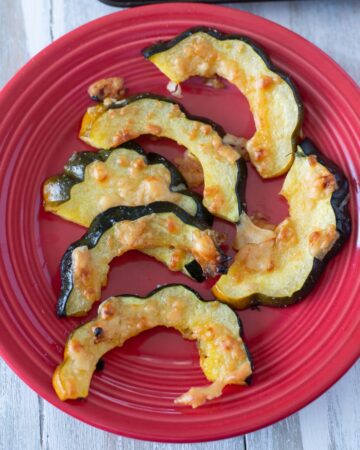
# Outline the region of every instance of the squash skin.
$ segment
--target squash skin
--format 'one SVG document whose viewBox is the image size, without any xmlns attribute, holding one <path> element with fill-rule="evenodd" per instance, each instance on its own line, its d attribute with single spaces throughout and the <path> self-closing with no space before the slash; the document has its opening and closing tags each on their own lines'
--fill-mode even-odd
<svg viewBox="0 0 360 450">
<path fill-rule="evenodd" d="M 52 200 L 44 200 L 44 205 L 46 210 L 46 205 L 58 205 L 71 199 L 71 188 L 75 185 L 84 181 L 86 167 L 95 161 L 106 161 L 111 154 L 115 149 L 110 150 L 102 150 L 98 152 L 88 151 L 83 151 L 74 153 L 67 162 L 64 167 L 64 172 L 58 175 L 55 175 L 47 179 L 44 184 L 44 190 L 49 183 L 55 183 L 57 186 L 57 197 Z M 155 153 L 145 153 L 141 146 L 134 142 L 128 142 L 120 146 L 133 151 L 144 157 L 147 164 L 150 165 L 162 164 L 169 170 L 171 178 L 170 185 L 170 191 L 179 193 L 191 197 L 196 205 L 196 216 L 201 220 L 206 222 L 211 226 L 213 222 L 213 217 L 209 212 L 202 204 L 202 197 L 198 194 L 188 189 L 185 179 L 174 165 L 164 157 Z"/>
<path fill-rule="evenodd" d="M 198 291 L 186 285 L 179 283 L 171 283 L 166 285 L 158 287 L 154 289 L 146 296 L 139 296 L 131 294 L 124 294 L 120 297 L 133 297 L 146 300 L 149 297 L 154 295 L 164 289 L 172 287 L 181 287 L 187 290 L 195 295 L 201 302 L 208 303 L 209 301 L 204 299 L 201 296 Z M 246 353 L 251 366 L 251 370 L 254 371 L 255 367 L 250 351 L 248 347 L 245 343 L 244 325 L 239 315 L 237 313 L 236 316 L 239 328 L 239 337 L 243 340 Z M 247 385 L 251 385 L 253 376 L 252 373 L 245 381 Z M 210 301 L 216 301 L 215 299 Z"/>
<path fill-rule="evenodd" d="M 310 292 L 314 287 L 324 270 L 329 261 L 338 253 L 349 237 L 352 229 L 350 213 L 348 208 L 349 184 L 344 172 L 332 161 L 326 157 L 318 150 L 310 139 L 306 138 L 301 142 L 300 146 L 305 156 L 313 155 L 317 157 L 318 162 L 327 168 L 334 176 L 337 184 L 337 188 L 333 193 L 330 202 L 335 214 L 336 222 L 336 229 L 339 234 L 338 238 L 331 249 L 322 260 L 314 258 L 313 268 L 302 288 L 296 292 L 291 297 L 275 298 L 270 298 L 262 297 L 260 302 L 256 302 L 257 306 L 261 304 L 271 306 L 282 307 L 297 303 L 303 300 Z"/>
<path fill-rule="evenodd" d="M 53 377 L 53 387 L 61 400 L 73 399 L 87 396 L 92 373 L 97 369 L 86 364 L 85 374 L 80 367 L 80 373 L 77 372 L 76 367 L 69 365 L 77 356 L 72 350 L 69 354 L 69 347 L 74 339 L 74 343 L 79 342 L 80 347 L 85 348 L 88 355 L 88 363 L 93 351 L 97 359 L 110 349 L 96 348 L 97 341 L 92 336 L 87 337 L 84 330 L 78 337 L 78 341 L 76 333 L 86 327 L 95 334 L 96 327 L 100 326 L 101 333 L 105 332 L 105 339 L 115 339 L 109 333 L 113 326 L 106 327 L 108 316 L 104 320 L 102 312 L 105 304 L 113 301 L 115 306 L 119 299 L 122 305 L 120 312 L 128 304 L 130 308 L 134 299 L 137 306 L 143 304 L 146 308 L 146 302 L 155 300 L 155 304 L 152 308 L 157 304 L 157 295 L 159 300 L 158 308 L 165 302 L 164 306 L 172 307 L 171 301 L 179 298 L 186 306 L 182 316 L 166 316 L 165 324 L 161 322 L 165 319 L 158 319 L 156 310 L 149 313 L 153 315 L 154 322 L 149 316 L 150 324 L 145 326 L 144 330 L 152 328 L 159 325 L 163 325 L 177 329 L 184 335 L 185 339 L 205 339 L 201 337 L 196 338 L 192 333 L 192 326 L 200 327 L 208 325 L 214 328 L 214 335 L 207 338 L 211 341 L 217 335 L 217 341 L 220 337 L 216 330 L 219 325 L 226 325 L 221 331 L 225 333 L 224 338 L 228 335 L 234 337 L 241 348 L 241 357 L 236 370 L 244 364 L 247 366 L 243 379 L 234 380 L 234 384 L 251 384 L 254 367 L 247 347 L 244 341 L 242 324 L 235 312 L 225 305 L 215 301 L 204 301 L 197 292 L 187 286 L 179 284 L 171 284 L 159 287 L 143 297 L 130 294 L 126 294 L 113 297 L 103 302 L 99 307 L 97 317 L 89 322 L 81 325 L 71 332 L 66 343 L 63 363 L 58 366 Z M 206 377 L 211 381 L 215 381 L 216 377 L 232 375 L 227 370 L 231 370 L 227 360 L 234 350 L 230 350 L 230 354 L 219 357 L 224 359 L 227 368 L 213 371 L 212 364 L 201 366 Z M 224 354 L 223 348 L 214 342 L 210 348 L 211 354 L 203 353 L 199 345 L 199 353 L 200 359 L 203 363 L 207 356 L 212 360 L 219 350 Z M 209 314 L 208 321 L 197 323 L 198 314 Z M 113 305 L 111 309 L 115 321 L 119 321 Z M 143 331 L 139 329 L 130 335 L 137 335 Z M 120 343 L 115 343 L 112 347 L 121 345 L 125 341 L 121 339 Z M 194 319 L 187 323 L 186 315 Z M 195 307 L 193 314 L 187 309 Z M 68 382 L 74 383 L 69 390 Z M 100 334 L 100 347 L 102 344 L 102 339 Z M 78 381 L 74 381 L 74 377 L 79 377 Z M 90 346 L 87 349 L 87 339 Z M 128 316 L 124 313 L 124 320 Z M 226 384 L 233 384 L 229 380 Z M 209 312 L 215 308 L 214 312 Z"/>
<path fill-rule="evenodd" d="M 138 101 L 147 99 L 152 100 L 156 100 L 160 102 L 165 102 L 178 107 L 188 120 L 200 122 L 211 127 L 222 139 L 226 134 L 224 130 L 221 126 L 206 118 L 192 115 L 178 102 L 170 98 L 150 93 L 141 93 L 113 103 L 105 107 L 104 111 L 120 109 Z M 235 223 L 238 221 L 241 213 L 245 208 L 245 183 L 247 176 L 247 171 L 246 164 L 243 158 L 241 156 L 236 160 L 237 170 L 236 180 L 234 188 L 237 203 L 237 211 L 227 215 L 216 214 L 220 217 Z M 88 129 L 88 121 L 83 118 L 83 124 L 80 133 L 80 138 L 89 143 L 85 136 Z M 97 146 L 97 144 L 89 144 Z M 206 168 L 203 167 L 205 173 Z M 92 124 L 89 129 L 91 130 Z M 208 207 L 210 211 L 212 210 Z"/>
<path fill-rule="evenodd" d="M 58 299 L 57 308 L 57 316 L 67 316 L 67 306 L 73 287 L 72 254 L 75 249 L 79 247 L 86 246 L 89 250 L 95 247 L 105 232 L 121 221 L 133 221 L 152 214 L 169 213 L 175 214 L 183 223 L 203 231 L 209 229 L 208 224 L 191 215 L 173 203 L 167 202 L 155 202 L 145 206 L 130 207 L 122 206 L 111 208 L 100 214 L 94 219 L 87 233 L 80 239 L 69 246 L 62 258 L 61 263 L 61 291 Z M 224 254 L 221 249 L 217 245 L 218 257 L 216 268 L 218 273 L 226 273 L 228 264 L 231 258 Z M 195 268 L 190 266 L 188 271 L 194 271 L 196 276 L 204 277 L 204 273 L 199 275 L 197 265 Z M 188 269 L 187 264 L 184 268 Z M 201 266 L 195 261 L 199 267 Z M 80 312 L 77 315 L 84 313 Z"/>
<path fill-rule="evenodd" d="M 305 157 L 312 155 L 316 157 L 318 162 L 325 167 L 335 178 L 337 187 L 332 194 L 330 201 L 331 206 L 334 212 L 338 237 L 334 244 L 326 254 L 323 259 L 313 258 L 313 266 L 301 289 L 286 297 L 272 297 L 264 295 L 260 293 L 256 293 L 249 297 L 242 299 L 242 305 L 238 304 L 239 308 L 244 309 L 250 307 L 266 306 L 277 307 L 286 307 L 297 303 L 303 300 L 310 292 L 314 287 L 324 270 L 329 261 L 335 256 L 350 236 L 352 227 L 351 222 L 351 218 L 348 207 L 349 189 L 349 183 L 344 173 L 336 164 L 326 157 L 318 150 L 310 139 L 305 138 L 299 145 Z M 212 291 L 218 299 L 233 304 L 233 300 L 228 299 L 221 292 L 216 292 L 215 286 Z"/>
<path fill-rule="evenodd" d="M 129 97 L 121 101 L 121 107 L 128 105 L 140 99 L 144 99 L 149 98 L 167 102 L 179 106 L 180 110 L 185 114 L 188 119 L 202 122 L 209 125 L 223 138 L 227 132 L 218 124 L 205 117 L 192 115 L 182 106 L 182 104 L 170 98 L 150 93 L 144 93 L 130 97 Z M 246 210 L 245 196 L 247 173 L 247 167 L 244 160 L 241 156 L 236 162 L 237 166 L 237 179 L 235 187 L 236 194 L 238 205 L 239 215 Z M 119 106 L 115 103 L 109 106 L 110 109 L 117 109 Z"/>
<path fill-rule="evenodd" d="M 48 178 L 43 186 L 44 209 L 52 212 L 54 211 L 50 208 L 71 200 L 71 190 L 73 186 L 84 181 L 86 167 L 95 161 L 100 161 L 105 162 L 114 150 L 102 150 L 98 152 L 88 151 L 77 152 L 72 155 L 65 165 L 63 173 Z M 135 142 L 127 142 L 120 147 L 125 148 L 133 151 L 145 158 L 145 162 L 149 165 L 155 165 L 162 164 L 168 169 L 171 178 L 169 187 L 171 192 L 175 192 L 189 197 L 193 200 L 196 207 L 196 211 L 195 216 L 207 223 L 210 227 L 213 222 L 213 217 L 203 205 L 201 195 L 188 189 L 185 179 L 175 166 L 168 160 L 159 154 L 153 153 L 146 154 L 140 145 Z M 197 261 L 193 260 L 183 270 L 184 273 L 199 282 L 204 281 L 203 272 Z M 55 193 L 56 196 L 51 200 L 46 193 L 50 184 L 50 196 Z M 159 259 L 155 256 L 150 254 L 167 266 L 167 259 Z"/>
<path fill-rule="evenodd" d="M 291 137 L 291 143 L 293 154 L 295 154 L 301 128 L 303 120 L 304 110 L 300 95 L 295 85 L 289 76 L 280 69 L 274 65 L 262 47 L 247 36 L 232 34 L 224 34 L 216 29 L 203 26 L 196 26 L 185 31 L 169 41 L 161 41 L 150 46 L 142 50 L 143 56 L 150 61 L 153 56 L 167 51 L 173 48 L 182 41 L 198 33 L 204 33 L 219 41 L 238 40 L 250 46 L 253 50 L 263 61 L 268 69 L 273 73 L 281 78 L 291 89 L 298 112 L 297 123 L 293 130 Z M 294 157 L 293 155 L 287 165 L 283 167 L 275 173 L 266 173 L 259 169 L 254 160 L 253 163 L 261 176 L 264 178 L 272 178 L 286 173 L 290 167 Z"/>
<path fill-rule="evenodd" d="M 222 127 L 218 124 L 211 120 L 205 117 L 201 116 L 193 115 L 187 111 L 183 105 L 179 102 L 169 97 L 151 93 L 152 92 L 143 92 L 145 93 L 136 94 L 110 104 L 106 107 L 109 109 L 117 109 L 122 108 L 135 102 L 139 100 L 146 99 L 158 100 L 164 102 L 179 106 L 182 113 L 184 113 L 188 120 L 193 120 L 198 121 L 211 126 L 220 136 L 220 137 L 224 137 L 226 133 Z"/>
</svg>

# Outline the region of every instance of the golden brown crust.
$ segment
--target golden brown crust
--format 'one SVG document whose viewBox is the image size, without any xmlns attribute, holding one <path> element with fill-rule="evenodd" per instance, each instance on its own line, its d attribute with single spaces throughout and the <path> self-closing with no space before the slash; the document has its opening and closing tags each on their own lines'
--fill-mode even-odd
<svg viewBox="0 0 360 450">
<path fill-rule="evenodd" d="M 336 229 L 335 225 L 330 225 L 325 229 L 321 230 L 317 230 L 311 233 L 309 237 L 309 241 L 310 251 L 311 254 L 318 259 L 322 260 L 329 251 L 333 246 L 337 239 L 338 239 L 339 235 Z"/>
<path fill-rule="evenodd" d="M 199 161 L 194 157 L 187 151 L 186 151 L 182 157 L 175 159 L 175 163 L 177 167 L 185 179 L 187 183 L 190 188 L 195 188 L 201 186 L 204 182 L 204 175 L 202 167 Z"/>
<path fill-rule="evenodd" d="M 115 100 L 119 100 L 124 98 L 125 93 L 124 80 L 120 77 L 111 77 L 109 78 L 101 79 L 91 84 L 88 89 L 88 93 L 91 98 L 98 101 L 102 101 L 108 98 Z"/>
<path fill-rule="evenodd" d="M 145 299 L 131 296 L 112 297 L 101 304 L 96 318 L 76 329 L 68 338 L 64 353 L 64 360 L 55 371 L 53 378 L 53 386 L 60 400 L 74 399 L 87 396 L 92 376 L 99 360 L 104 354 L 116 347 L 120 347 L 129 339 L 147 330 L 160 326 L 175 328 L 187 339 L 197 341 L 201 368 L 209 381 L 214 383 L 207 386 L 196 387 L 177 399 L 175 403 L 196 407 L 211 399 L 221 395 L 223 387 L 228 384 L 245 385 L 247 378 L 252 374 L 252 367 L 245 347 L 240 334 L 240 327 L 236 314 L 227 306 L 215 301 L 202 301 L 196 293 L 181 285 L 170 285 L 156 290 Z"/>
</svg>

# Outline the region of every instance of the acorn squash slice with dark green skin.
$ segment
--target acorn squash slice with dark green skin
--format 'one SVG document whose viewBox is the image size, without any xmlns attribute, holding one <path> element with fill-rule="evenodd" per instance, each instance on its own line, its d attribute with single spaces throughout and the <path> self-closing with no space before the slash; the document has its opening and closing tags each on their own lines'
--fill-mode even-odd
<svg viewBox="0 0 360 450">
<path fill-rule="evenodd" d="M 49 178 L 44 182 L 43 189 L 44 209 L 72 222 L 88 227 L 96 216 L 110 207 L 119 206 L 133 206 L 144 205 L 157 201 L 169 201 L 176 204 L 190 214 L 195 216 L 202 220 L 212 224 L 212 215 L 203 207 L 201 196 L 187 189 L 186 181 L 174 165 L 161 155 L 154 153 L 145 154 L 141 147 L 134 143 L 127 143 L 120 148 L 95 152 L 84 151 L 73 153 L 65 165 L 63 173 Z"/>
<path fill-rule="evenodd" d="M 53 375 L 53 386 L 60 400 L 83 398 L 88 396 L 92 376 L 101 357 L 110 350 L 121 346 L 129 339 L 145 331 L 158 326 L 163 326 L 177 329 L 185 339 L 197 341 L 201 367 L 206 377 L 213 384 L 192 388 L 175 400 L 176 404 L 197 407 L 209 400 L 219 397 L 222 393 L 223 387 L 230 384 L 245 385 L 251 380 L 252 366 L 246 347 L 242 339 L 241 325 L 235 312 L 226 305 L 215 301 L 203 301 L 197 293 L 186 286 L 178 285 L 167 285 L 154 291 L 144 298 L 131 295 L 112 297 L 101 303 L 96 318 L 82 325 L 71 333 L 66 343 L 63 362 L 58 366 Z"/>
<path fill-rule="evenodd" d="M 208 78 L 218 75 L 224 78 L 236 86 L 246 97 L 254 117 L 256 131 L 252 138 L 247 142 L 247 149 L 252 163 L 263 178 L 270 178 L 278 176 L 288 171 L 293 161 L 303 116 L 303 109 L 297 89 L 289 77 L 272 63 L 265 53 L 257 44 L 247 37 L 239 35 L 228 35 L 207 27 L 197 27 L 188 30 L 169 41 L 157 43 L 143 50 L 143 55 L 148 59 L 173 82 L 178 84 L 193 76 L 200 76 Z"/>
<path fill-rule="evenodd" d="M 238 252 L 226 275 L 222 276 L 212 289 L 216 297 L 240 309 L 259 304 L 274 306 L 286 306 L 302 300 L 311 290 L 319 278 L 328 261 L 337 253 L 351 233 L 351 220 L 347 206 L 349 191 L 348 181 L 340 169 L 320 153 L 307 138 L 299 146 L 292 166 L 285 179 L 281 194 L 289 203 L 289 216 L 272 230 L 260 230 L 245 221 L 239 225 L 237 240 Z"/>
<path fill-rule="evenodd" d="M 153 153 L 146 155 L 140 146 L 134 143 L 128 143 L 118 149 L 95 152 L 78 152 L 73 154 L 65 165 L 63 173 L 49 178 L 45 181 L 43 188 L 44 209 L 65 219 L 87 227 L 98 214 L 112 207 L 121 205 L 128 206 L 145 205 L 155 201 L 170 201 L 176 204 L 186 211 L 211 225 L 213 218 L 203 205 L 201 196 L 194 192 L 188 190 L 184 178 L 172 163 L 160 155 Z M 169 248 L 146 249 L 143 251 L 163 263 L 171 270 L 177 271 L 181 270 L 185 275 L 190 276 L 198 281 L 203 281 L 202 271 L 190 253 L 181 258 L 177 258 L 178 252 Z"/>
<path fill-rule="evenodd" d="M 232 222 L 238 222 L 244 199 L 244 192 L 246 176 L 246 167 L 245 163 L 236 150 L 223 142 L 224 132 L 222 128 L 206 119 L 190 116 L 181 105 L 168 98 L 147 93 L 128 98 L 109 105 L 99 104 L 89 108 L 83 119 L 80 134 L 80 138 L 95 148 L 111 148 L 116 147 L 129 140 L 147 134 L 169 138 L 186 147 L 190 153 L 198 159 L 204 171 L 204 188 L 203 205 L 213 214 Z"/>
<path fill-rule="evenodd" d="M 173 203 L 165 202 L 155 202 L 145 206 L 130 207 L 122 206 L 111 208 L 97 216 L 92 223 L 88 231 L 83 237 L 68 248 L 61 261 L 61 276 L 62 284 L 57 311 L 60 316 L 82 315 L 89 311 L 94 303 L 100 299 L 102 287 L 106 285 L 110 262 L 117 256 L 121 255 L 130 250 L 143 250 L 164 247 L 168 247 L 178 252 L 177 259 L 186 258 L 188 254 L 201 266 L 204 276 L 214 276 L 220 273 L 226 273 L 229 258 L 223 254 L 219 246 L 220 237 L 214 230 L 210 230 L 207 224 L 192 216 Z"/>
</svg>

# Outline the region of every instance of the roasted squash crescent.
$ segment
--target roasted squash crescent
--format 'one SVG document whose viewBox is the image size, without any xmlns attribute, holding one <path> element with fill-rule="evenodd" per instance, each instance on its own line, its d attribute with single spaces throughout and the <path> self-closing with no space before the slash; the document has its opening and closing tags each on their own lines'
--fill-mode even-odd
<svg viewBox="0 0 360 450">
<path fill-rule="evenodd" d="M 194 192 L 188 190 L 184 178 L 172 163 L 160 155 L 153 153 L 145 154 L 141 147 L 135 143 L 128 143 L 118 149 L 95 152 L 86 151 L 74 153 L 65 165 L 63 173 L 48 178 L 43 185 L 44 209 L 87 228 L 96 216 L 100 213 L 111 207 L 122 205 L 127 206 L 145 205 L 155 201 L 169 201 L 176 204 L 186 211 L 211 225 L 213 218 L 203 205 L 201 196 Z M 183 266 L 179 266 L 180 261 L 176 262 L 176 253 L 171 249 L 165 248 L 143 250 L 148 254 L 165 264 L 171 270 L 181 270 L 185 275 L 190 276 L 198 281 L 203 281 L 202 271 L 190 254 L 180 260 Z"/>
<path fill-rule="evenodd" d="M 110 262 L 117 256 L 121 255 L 130 250 L 139 250 L 166 247 L 170 248 L 177 252 L 177 260 L 180 261 L 190 253 L 201 267 L 205 276 L 214 276 L 219 273 L 226 273 L 229 257 L 225 256 L 218 245 L 220 241 L 220 237 L 214 230 L 210 230 L 207 224 L 190 215 L 173 203 L 165 202 L 155 202 L 145 206 L 132 207 L 120 206 L 111 208 L 97 216 L 92 223 L 87 233 L 79 240 L 70 246 L 64 255 L 61 262 L 61 276 L 62 284 L 57 310 L 59 316 L 82 315 L 89 311 L 94 303 L 100 299 L 102 286 L 106 285 Z"/>
<path fill-rule="evenodd" d="M 330 258 L 341 248 L 351 232 L 351 219 L 347 207 L 349 192 L 348 182 L 341 170 L 321 154 L 307 138 L 298 148 L 293 165 L 286 177 L 281 193 L 289 203 L 289 217 L 271 230 L 262 230 L 245 220 L 240 222 L 237 239 L 238 252 L 227 274 L 221 277 L 212 289 L 216 297 L 240 309 L 259 304 L 274 306 L 286 306 L 301 300 L 310 292 Z"/>
<path fill-rule="evenodd" d="M 243 207 L 245 183 L 247 171 L 245 162 L 236 150 L 223 142 L 224 132 L 222 128 L 207 119 L 191 116 L 186 111 L 180 104 L 166 97 L 147 93 L 133 96 L 106 106 L 102 104 L 89 108 L 83 119 L 80 134 L 81 139 L 96 148 L 112 148 L 141 135 L 148 134 L 169 138 L 186 147 L 192 155 L 198 159 L 204 171 L 204 191 L 203 204 L 213 214 L 232 222 L 238 222 Z"/>
<path fill-rule="evenodd" d="M 195 27 L 182 33 L 173 39 L 168 41 L 157 43 L 143 50 L 143 55 L 148 59 L 174 83 L 180 83 L 192 76 L 212 77 L 216 74 L 226 79 L 237 87 L 247 98 L 254 117 L 256 132 L 247 144 L 247 150 L 254 166 L 263 178 L 270 178 L 278 176 L 286 172 L 292 164 L 303 116 L 303 108 L 297 89 L 288 76 L 273 64 L 262 49 L 253 41 L 249 38 L 242 35 L 224 34 L 214 29 L 205 27 Z"/>
<path fill-rule="evenodd" d="M 171 327 L 177 329 L 185 339 L 197 340 L 201 367 L 206 377 L 212 384 L 208 386 L 194 387 L 174 401 L 178 404 L 198 407 L 206 401 L 220 396 L 224 387 L 229 384 L 245 385 L 250 379 L 252 372 L 251 360 L 241 337 L 241 325 L 237 316 L 229 307 L 216 301 L 204 302 L 196 292 L 185 286 L 179 285 L 167 285 L 154 291 L 144 298 L 131 295 L 112 297 L 100 304 L 97 318 L 84 324 L 71 333 L 66 343 L 63 362 L 57 367 L 53 376 L 53 386 L 60 400 L 87 398 L 92 376 L 101 357 L 115 347 L 120 347 L 129 339 L 146 330 L 159 326 Z"/>
<path fill-rule="evenodd" d="M 142 148 L 136 143 L 126 143 L 120 148 L 95 152 L 85 151 L 73 153 L 65 165 L 63 173 L 48 178 L 43 186 L 44 209 L 72 222 L 88 227 L 96 216 L 110 207 L 119 206 L 131 206 L 146 205 L 155 201 L 168 201 L 176 204 L 190 214 L 212 225 L 212 215 L 202 206 L 202 199 L 200 195 L 187 189 L 186 181 L 176 167 L 168 160 L 159 154 L 153 153 L 146 154 Z"/>
</svg>

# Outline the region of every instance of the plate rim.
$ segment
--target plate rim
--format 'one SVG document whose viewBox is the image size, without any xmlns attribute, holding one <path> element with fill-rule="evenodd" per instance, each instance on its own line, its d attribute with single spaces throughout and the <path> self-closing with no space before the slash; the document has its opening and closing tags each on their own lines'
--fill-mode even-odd
<svg viewBox="0 0 360 450">
<path fill-rule="evenodd" d="M 360 99 L 360 90 L 357 84 L 347 72 L 332 58 L 319 48 L 306 39 L 284 26 L 255 14 L 223 6 L 210 5 L 180 2 L 182 3 L 172 3 L 141 6 L 134 9 L 128 9 L 111 13 L 88 22 L 78 27 L 55 40 L 34 56 L 23 66 L 14 75 L 0 91 L 0 102 L 3 102 L 7 95 L 26 74 L 35 65 L 42 61 L 49 52 L 53 52 L 68 42 L 73 42 L 74 38 L 94 26 L 103 25 L 121 15 L 122 19 L 126 16 L 141 15 L 146 12 L 154 11 L 158 13 L 169 12 L 174 9 L 178 12 L 180 7 L 184 14 L 183 8 L 189 8 L 193 10 L 200 10 L 204 13 L 217 11 L 220 15 L 230 10 L 233 14 L 258 20 L 289 34 L 295 39 L 310 48 L 327 61 L 340 76 L 347 82 L 349 87 Z M 67 403 L 57 404 L 49 396 L 45 387 L 36 383 L 11 356 L 11 352 L 7 352 L 5 346 L 5 340 L 2 340 L 0 334 L 0 355 L 9 367 L 34 391 L 44 399 L 60 410 L 73 417 L 92 426 L 123 436 L 143 440 L 168 443 L 179 443 L 202 442 L 239 436 L 239 432 L 230 433 L 217 431 L 216 436 L 206 437 L 193 437 L 185 439 L 162 437 L 156 438 L 152 437 L 147 433 L 137 434 L 116 430 L 111 426 L 98 425 L 96 419 L 90 420 L 82 416 L 81 409 L 71 406 Z M 316 393 L 302 397 L 302 401 L 292 402 L 290 406 L 286 407 L 271 420 L 265 420 L 257 426 L 249 428 L 246 433 L 255 431 L 285 418 L 301 409 L 320 396 L 333 385 L 350 369 L 360 356 L 360 349 L 356 350 L 356 344 L 360 337 L 360 329 L 342 344 L 342 362 L 346 354 L 346 364 L 342 364 L 341 369 L 333 373 Z M 360 111 L 360 104 L 355 106 L 348 95 L 347 101 L 353 112 Z"/>
</svg>

